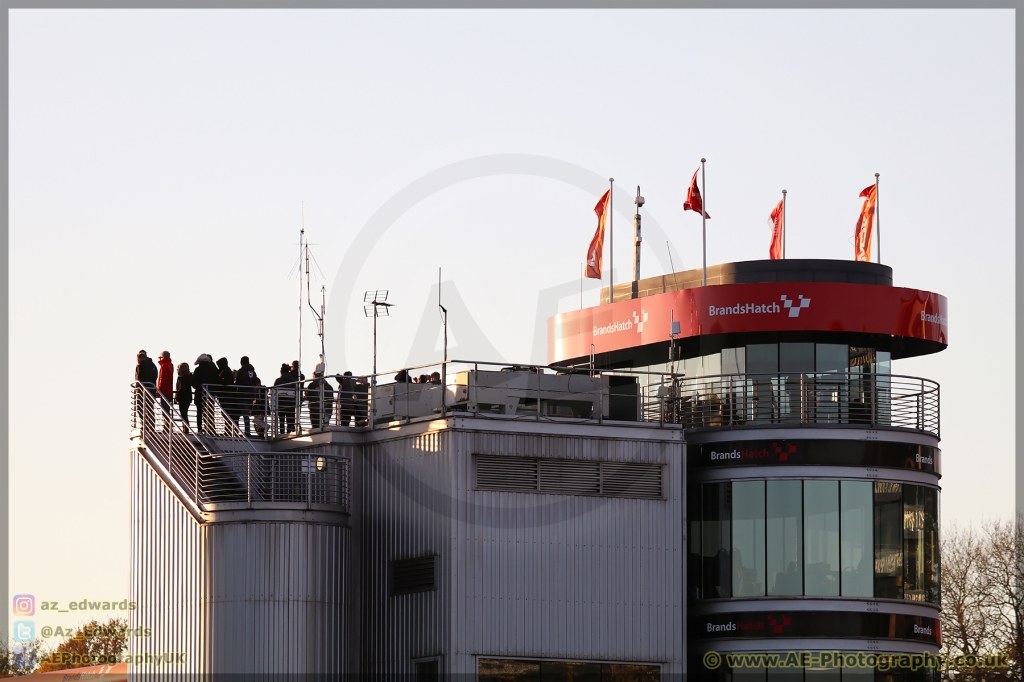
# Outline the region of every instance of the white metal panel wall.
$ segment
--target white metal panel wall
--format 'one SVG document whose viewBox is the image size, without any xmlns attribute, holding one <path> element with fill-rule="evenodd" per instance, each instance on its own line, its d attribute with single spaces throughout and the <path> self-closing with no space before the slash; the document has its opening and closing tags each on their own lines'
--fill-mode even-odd
<svg viewBox="0 0 1024 682">
<path fill-rule="evenodd" d="M 414 672 L 414 659 L 442 655 L 449 645 L 449 587 L 443 577 L 450 569 L 450 520 L 452 515 L 450 447 L 451 432 L 445 431 L 397 438 L 365 446 L 361 464 L 362 536 L 362 672 L 368 674 L 406 674 Z M 438 590 L 390 596 L 390 561 L 438 554 L 435 568 L 438 581 Z"/>
<path fill-rule="evenodd" d="M 167 487 L 138 450 L 131 450 L 132 491 L 131 496 L 131 567 L 130 598 L 138 607 L 128 615 L 131 628 L 150 628 L 150 637 L 129 637 L 128 649 L 133 661 L 142 661 L 142 665 L 130 665 L 132 680 L 191 680 L 201 669 L 201 611 L 202 587 L 200 571 L 201 561 L 201 527 Z M 169 653 L 184 654 L 185 664 L 145 664 Z"/>
<path fill-rule="evenodd" d="M 683 443 L 523 434 L 458 432 L 455 442 L 455 495 L 459 498 L 453 544 L 456 557 L 452 571 L 453 649 L 451 672 L 475 673 L 477 655 L 663 663 L 663 673 L 683 673 L 684 606 L 683 569 Z M 618 498 L 473 491 L 473 454 L 665 463 L 664 501 Z"/>
<path fill-rule="evenodd" d="M 682 441 L 592 438 L 521 433 L 499 434 L 446 429 L 440 432 L 396 438 L 367 446 L 362 463 L 362 517 L 363 673 L 411 673 L 415 659 L 442 655 L 442 669 L 452 673 L 475 673 L 477 655 L 662 663 L 665 674 L 683 672 L 684 630 Z M 482 491 L 473 490 L 473 453 L 512 456 L 591 459 L 665 463 L 665 500 L 654 500 Z M 438 553 L 438 589 L 434 592 L 389 596 L 389 561 Z"/>
<path fill-rule="evenodd" d="M 204 603 L 207 618 L 209 671 L 213 673 L 250 673 L 255 674 L 294 673 L 338 675 L 347 672 L 345 650 L 347 558 L 350 531 L 341 525 L 298 522 L 253 521 L 234 523 L 214 523 L 203 527 L 203 538 L 207 549 L 203 565 L 203 577 L 207 587 Z"/>
</svg>

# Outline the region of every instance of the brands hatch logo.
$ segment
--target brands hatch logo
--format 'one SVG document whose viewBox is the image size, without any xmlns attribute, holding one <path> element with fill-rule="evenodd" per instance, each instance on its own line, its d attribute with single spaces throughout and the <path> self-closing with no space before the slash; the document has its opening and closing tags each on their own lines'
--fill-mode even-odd
<svg viewBox="0 0 1024 682">
<path fill-rule="evenodd" d="M 801 311 L 809 307 L 812 300 L 800 294 L 797 300 L 790 299 L 787 295 L 781 295 L 782 307 L 778 302 L 766 303 L 743 303 L 730 306 L 709 305 L 709 316 L 739 315 L 752 314 L 778 313 L 788 309 L 788 317 L 799 317 Z"/>
<path fill-rule="evenodd" d="M 770 614 L 767 616 L 767 620 L 772 629 L 775 634 L 781 634 L 786 626 L 790 625 L 792 623 L 792 619 L 786 615 L 781 615 L 777 620 L 774 615 Z"/>
<path fill-rule="evenodd" d="M 788 456 L 795 453 L 797 449 L 795 444 L 784 442 L 781 445 L 773 442 L 773 448 L 778 457 L 778 461 L 783 462 L 788 461 Z"/>
<path fill-rule="evenodd" d="M 788 299 L 786 295 L 782 295 L 781 299 L 785 308 L 789 310 L 789 317 L 799 317 L 801 310 L 809 307 L 811 300 L 804 297 L 802 294 L 798 296 L 799 301 L 795 301 Z"/>
<path fill-rule="evenodd" d="M 635 329 L 640 334 L 643 330 L 644 325 L 648 320 L 648 314 L 646 310 L 641 309 L 639 314 L 635 311 L 633 311 L 631 318 L 624 321 L 616 321 L 602 327 L 593 326 L 593 336 L 597 336 Z"/>
</svg>

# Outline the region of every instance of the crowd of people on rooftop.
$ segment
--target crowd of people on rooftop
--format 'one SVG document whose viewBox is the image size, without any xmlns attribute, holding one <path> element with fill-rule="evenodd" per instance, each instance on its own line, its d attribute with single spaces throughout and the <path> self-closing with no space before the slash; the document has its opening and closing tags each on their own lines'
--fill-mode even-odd
<svg viewBox="0 0 1024 682">
<path fill-rule="evenodd" d="M 210 417 L 213 411 L 204 409 L 206 400 L 211 397 L 216 400 L 224 414 L 249 437 L 254 429 L 258 436 L 263 437 L 272 424 L 277 434 L 298 433 L 297 416 L 305 402 L 311 427 L 318 430 L 330 425 L 362 427 L 367 425 L 369 385 L 365 376 L 355 377 L 349 370 L 341 374 L 326 375 L 324 362 L 317 363 L 310 381 L 301 373 L 298 361 L 281 364 L 279 375 L 270 387 L 264 385 L 247 356 L 241 356 L 238 369 L 232 369 L 227 358 L 223 357 L 214 362 L 210 354 L 204 353 L 197 358 L 194 371 L 187 362 L 178 363 L 176 370 L 168 351 L 161 352 L 157 366 L 144 350 L 139 350 L 134 378 L 158 397 L 169 413 L 174 405 L 186 429 L 191 428 L 189 410 L 192 404 L 196 405 L 196 431 L 201 434 L 210 429 Z M 334 379 L 338 385 L 336 390 L 327 379 Z"/>
</svg>

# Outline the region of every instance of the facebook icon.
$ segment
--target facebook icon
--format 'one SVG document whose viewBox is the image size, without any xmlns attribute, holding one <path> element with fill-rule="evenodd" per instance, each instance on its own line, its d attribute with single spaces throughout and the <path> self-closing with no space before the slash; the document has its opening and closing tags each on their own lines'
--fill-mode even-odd
<svg viewBox="0 0 1024 682">
<path fill-rule="evenodd" d="M 34 621 L 28 620 L 21 620 L 13 622 L 13 639 L 17 642 L 32 642 L 35 638 L 35 626 Z"/>
</svg>

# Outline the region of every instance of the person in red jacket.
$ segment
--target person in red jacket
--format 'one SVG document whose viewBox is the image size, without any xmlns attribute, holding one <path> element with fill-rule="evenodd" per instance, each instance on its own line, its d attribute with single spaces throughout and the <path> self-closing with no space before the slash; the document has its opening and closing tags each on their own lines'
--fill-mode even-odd
<svg viewBox="0 0 1024 682">
<path fill-rule="evenodd" d="M 172 403 L 172 399 L 174 388 L 175 369 L 169 351 L 162 352 L 159 362 L 159 371 L 157 381 L 157 392 L 163 399 L 168 409 Z"/>
</svg>

